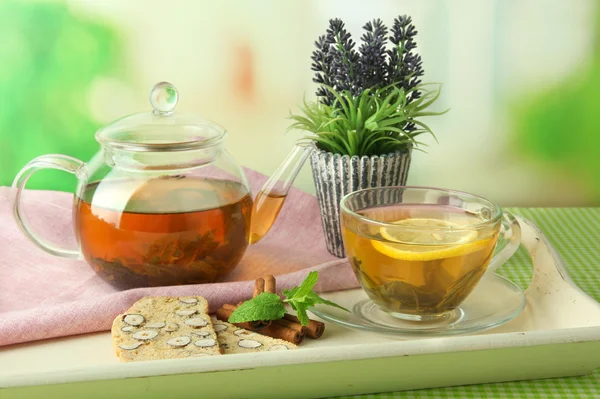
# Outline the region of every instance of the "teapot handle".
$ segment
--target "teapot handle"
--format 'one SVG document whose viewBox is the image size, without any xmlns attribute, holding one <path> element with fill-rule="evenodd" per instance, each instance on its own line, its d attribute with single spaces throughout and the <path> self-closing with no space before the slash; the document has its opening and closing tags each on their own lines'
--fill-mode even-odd
<svg viewBox="0 0 600 399">
<path fill-rule="evenodd" d="M 56 169 L 68 172 L 73 174 L 79 179 L 85 172 L 85 163 L 75 158 L 64 155 L 54 154 L 40 156 L 27 163 L 14 179 L 12 187 L 16 189 L 13 204 L 13 214 L 19 227 L 30 240 L 43 250 L 53 255 L 70 259 L 80 259 L 80 251 L 76 250 L 60 248 L 41 238 L 33 232 L 23 216 L 21 195 L 29 178 L 36 172 L 42 169 Z"/>
</svg>

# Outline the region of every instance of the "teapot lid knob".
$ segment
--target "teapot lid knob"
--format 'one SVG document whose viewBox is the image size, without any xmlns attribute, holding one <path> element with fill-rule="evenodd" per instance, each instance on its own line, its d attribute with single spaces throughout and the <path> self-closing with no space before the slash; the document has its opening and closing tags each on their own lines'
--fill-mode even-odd
<svg viewBox="0 0 600 399">
<path fill-rule="evenodd" d="M 178 101 L 178 92 L 175 86 L 168 82 L 159 82 L 153 86 L 150 92 L 150 102 L 153 108 L 153 113 L 159 115 L 168 115 L 172 113 Z"/>
</svg>

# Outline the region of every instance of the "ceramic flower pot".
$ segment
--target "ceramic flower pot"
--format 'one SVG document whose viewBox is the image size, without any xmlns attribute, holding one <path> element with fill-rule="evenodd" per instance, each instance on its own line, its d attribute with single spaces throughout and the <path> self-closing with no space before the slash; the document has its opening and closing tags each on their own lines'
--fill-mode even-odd
<svg viewBox="0 0 600 399">
<path fill-rule="evenodd" d="M 320 208 L 322 224 L 328 251 L 333 255 L 341 258 L 345 257 L 340 220 L 340 202 L 343 196 L 352 192 L 366 188 L 405 185 L 411 160 L 411 150 L 378 156 L 352 156 L 335 154 L 317 149 L 311 153 L 310 160 L 317 198 Z"/>
</svg>

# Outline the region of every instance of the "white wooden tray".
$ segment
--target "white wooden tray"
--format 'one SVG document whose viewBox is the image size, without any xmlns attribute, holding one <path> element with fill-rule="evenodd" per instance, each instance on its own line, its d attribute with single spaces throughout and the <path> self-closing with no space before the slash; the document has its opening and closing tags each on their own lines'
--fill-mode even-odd
<svg viewBox="0 0 600 399">
<path fill-rule="evenodd" d="M 479 383 L 580 375 L 589 373 L 600 366 L 600 304 L 576 287 L 565 271 L 561 260 L 544 235 L 528 220 L 518 218 L 522 228 L 522 242 L 532 257 L 534 266 L 533 280 L 526 292 L 527 306 L 520 315 L 502 326 L 474 335 L 437 338 L 398 338 L 351 330 L 328 323 L 325 335 L 318 340 L 305 340 L 299 350 L 132 363 L 120 363 L 114 354 L 109 332 L 12 346 L 0 350 L 0 398 L 120 398 L 290 398 L 321 397 Z M 351 295 L 351 293 L 336 293 L 332 295 Z"/>
</svg>

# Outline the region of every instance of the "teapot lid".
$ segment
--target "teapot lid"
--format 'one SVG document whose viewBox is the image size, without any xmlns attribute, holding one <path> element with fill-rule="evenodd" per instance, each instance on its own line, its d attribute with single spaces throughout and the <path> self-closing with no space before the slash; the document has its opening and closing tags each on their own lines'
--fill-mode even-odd
<svg viewBox="0 0 600 399">
<path fill-rule="evenodd" d="M 118 148 L 141 151 L 182 150 L 211 146 L 219 143 L 226 133 L 225 129 L 215 123 L 195 115 L 176 114 L 174 110 L 179 98 L 178 90 L 170 82 L 159 82 L 153 86 L 150 92 L 150 103 L 153 109 L 149 112 L 138 113 L 121 118 L 101 128 L 96 133 L 96 140 L 102 144 Z"/>
</svg>

